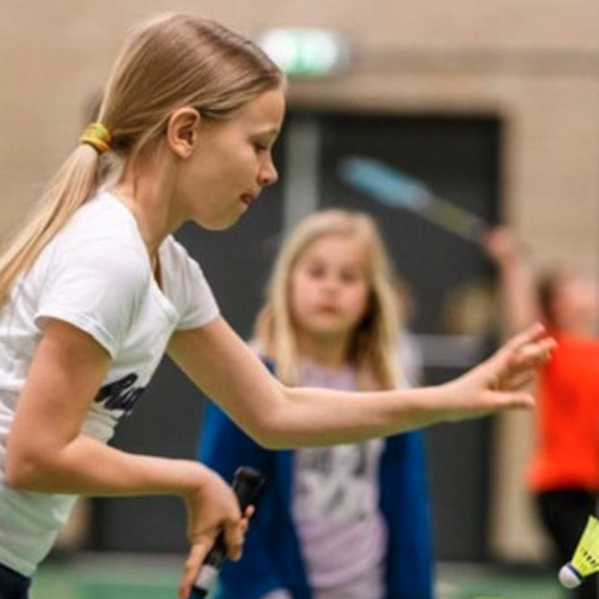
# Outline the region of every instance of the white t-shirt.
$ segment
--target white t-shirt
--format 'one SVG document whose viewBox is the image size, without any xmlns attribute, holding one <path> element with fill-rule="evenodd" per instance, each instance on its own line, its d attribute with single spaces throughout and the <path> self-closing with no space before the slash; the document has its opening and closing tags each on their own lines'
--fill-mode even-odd
<svg viewBox="0 0 599 599">
<path fill-rule="evenodd" d="M 29 577 L 50 549 L 60 527 L 67 517 L 75 497 L 68 495 L 13 491 L 4 484 L 6 439 L 35 349 L 41 337 L 45 320 L 51 317 L 68 322 L 90 334 L 113 358 L 106 379 L 91 405 L 82 432 L 106 443 L 111 437 L 118 420 L 132 410 L 162 358 L 168 341 L 174 330 L 189 329 L 204 326 L 218 316 L 218 306 L 199 266 L 173 237 L 168 237 L 159 248 L 162 283 L 162 291 L 154 280 L 148 255 L 134 218 L 126 206 L 108 192 L 103 192 L 80 208 L 63 230 L 44 249 L 31 268 L 13 288 L 8 301 L 0 311 L 0 563 Z"/>
</svg>

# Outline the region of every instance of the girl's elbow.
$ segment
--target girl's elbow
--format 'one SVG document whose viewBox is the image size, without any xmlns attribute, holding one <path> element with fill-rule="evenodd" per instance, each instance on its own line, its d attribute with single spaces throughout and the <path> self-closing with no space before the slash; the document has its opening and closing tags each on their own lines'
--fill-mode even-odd
<svg viewBox="0 0 599 599">
<path fill-rule="evenodd" d="M 274 432 L 268 432 L 258 437 L 254 437 L 254 441 L 258 444 L 265 449 L 270 450 L 280 450 L 289 449 L 290 445 L 289 442 L 284 439 L 284 437 Z"/>
<path fill-rule="evenodd" d="M 39 452 L 19 450 L 20 449 L 11 448 L 7 451 L 5 467 L 5 481 L 8 486 L 14 490 L 23 491 L 36 491 L 41 488 L 43 480 L 47 478 L 49 469 L 46 460 Z"/>
<path fill-rule="evenodd" d="M 8 487 L 14 490 L 20 491 L 25 490 L 31 490 L 35 477 L 33 470 L 29 465 L 16 459 L 7 459 L 5 470 L 5 481 Z"/>
<path fill-rule="evenodd" d="M 272 400 L 258 409 L 246 413 L 237 424 L 256 443 L 267 450 L 278 450 L 290 448 L 288 431 L 293 422 L 293 404 L 291 400 L 293 391 L 276 381 L 276 393 L 272 395 Z"/>
<path fill-rule="evenodd" d="M 256 421 L 245 427 L 245 431 L 252 439 L 256 443 L 262 447 L 269 450 L 276 450 L 287 449 L 289 445 L 287 437 L 284 432 L 284 426 L 282 426 L 279 420 L 267 415 L 263 415 Z"/>
</svg>

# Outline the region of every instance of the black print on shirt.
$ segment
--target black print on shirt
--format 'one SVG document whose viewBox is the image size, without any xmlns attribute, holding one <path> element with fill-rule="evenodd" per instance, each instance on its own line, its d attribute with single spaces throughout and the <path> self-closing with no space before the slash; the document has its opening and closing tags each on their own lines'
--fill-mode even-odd
<svg viewBox="0 0 599 599">
<path fill-rule="evenodd" d="M 300 518 L 329 518 L 339 521 L 357 521 L 367 517 L 367 496 L 369 492 L 368 469 L 368 446 L 365 442 L 327 447 L 306 448 L 297 454 L 297 466 L 301 474 L 298 478 L 296 487 L 295 510 Z"/>
<path fill-rule="evenodd" d="M 131 373 L 120 379 L 105 385 L 101 388 L 95 398 L 95 403 L 102 404 L 105 409 L 112 411 L 123 411 L 123 416 L 129 415 L 133 410 L 135 405 L 145 390 L 145 387 L 135 387 L 134 385 L 138 378 L 138 374 Z"/>
</svg>

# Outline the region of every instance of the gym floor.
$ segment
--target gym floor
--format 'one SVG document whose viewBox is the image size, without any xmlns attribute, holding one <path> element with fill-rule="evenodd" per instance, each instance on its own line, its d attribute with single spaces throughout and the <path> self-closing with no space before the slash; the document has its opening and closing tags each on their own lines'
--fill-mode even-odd
<svg viewBox="0 0 599 599">
<path fill-rule="evenodd" d="M 61 557 L 54 557 L 41 567 L 35 579 L 31 599 L 175 599 L 179 575 L 182 570 L 182 556 L 174 556 L 119 554 L 77 554 Z M 460 563 L 456 564 L 442 563 L 436 568 L 439 588 L 438 599 L 567 599 L 568 595 L 560 587 L 554 571 L 527 568 Z"/>
</svg>

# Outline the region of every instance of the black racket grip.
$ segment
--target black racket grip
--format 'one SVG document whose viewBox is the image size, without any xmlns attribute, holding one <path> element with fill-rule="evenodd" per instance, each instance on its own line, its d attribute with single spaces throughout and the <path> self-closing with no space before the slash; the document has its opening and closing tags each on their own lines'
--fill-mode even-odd
<svg viewBox="0 0 599 599">
<path fill-rule="evenodd" d="M 226 545 L 222 531 L 218 536 L 212 548 L 208 553 L 199 571 L 191 593 L 188 599 L 204 599 L 208 594 L 216 581 L 219 570 L 226 557 Z M 250 467 L 242 466 L 236 470 L 232 484 L 232 488 L 238 499 L 241 511 L 245 512 L 246 508 L 253 503 L 265 480 L 263 475 L 258 471 Z"/>
</svg>

